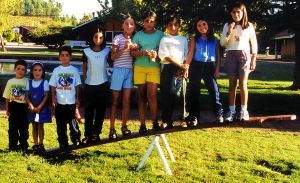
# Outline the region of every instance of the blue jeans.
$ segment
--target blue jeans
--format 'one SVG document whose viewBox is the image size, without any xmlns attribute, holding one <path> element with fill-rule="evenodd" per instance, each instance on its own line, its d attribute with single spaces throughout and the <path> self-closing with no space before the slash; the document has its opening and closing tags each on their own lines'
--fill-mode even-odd
<svg viewBox="0 0 300 183">
<path fill-rule="evenodd" d="M 189 73 L 189 78 L 190 100 L 190 106 L 191 106 L 189 111 L 191 116 L 195 116 L 195 117 L 199 118 L 200 106 L 201 81 L 203 79 L 206 87 L 213 102 L 213 109 L 216 116 L 223 115 L 222 102 L 221 104 L 219 89 L 215 77 L 214 79 L 214 75 L 215 69 L 214 62 L 197 62 L 193 60 L 191 63 Z"/>
</svg>

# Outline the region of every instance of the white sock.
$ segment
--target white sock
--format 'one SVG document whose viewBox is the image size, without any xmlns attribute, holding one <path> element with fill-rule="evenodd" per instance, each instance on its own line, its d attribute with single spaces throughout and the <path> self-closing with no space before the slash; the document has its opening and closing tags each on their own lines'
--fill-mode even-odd
<svg viewBox="0 0 300 183">
<path fill-rule="evenodd" d="M 243 111 L 247 111 L 247 105 L 241 105 L 241 110 Z"/>
</svg>

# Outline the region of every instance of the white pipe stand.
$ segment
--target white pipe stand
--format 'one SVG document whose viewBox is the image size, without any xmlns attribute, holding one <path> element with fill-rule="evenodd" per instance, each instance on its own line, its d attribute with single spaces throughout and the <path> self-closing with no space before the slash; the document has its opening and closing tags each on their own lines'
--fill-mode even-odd
<svg viewBox="0 0 300 183">
<path fill-rule="evenodd" d="M 144 165 L 146 161 L 149 157 L 151 153 L 155 146 L 157 148 L 158 152 L 159 155 L 163 163 L 168 175 L 172 175 L 172 173 L 167 160 L 165 156 L 159 143 L 160 136 L 162 138 L 163 142 L 165 145 L 166 149 L 169 154 L 172 161 L 175 162 L 175 159 L 172 152 L 170 147 L 166 139 L 164 134 L 159 134 L 161 135 L 156 135 L 154 139 L 149 146 L 145 154 L 139 164 L 137 168 L 136 167 L 136 171 L 139 171 Z"/>
</svg>

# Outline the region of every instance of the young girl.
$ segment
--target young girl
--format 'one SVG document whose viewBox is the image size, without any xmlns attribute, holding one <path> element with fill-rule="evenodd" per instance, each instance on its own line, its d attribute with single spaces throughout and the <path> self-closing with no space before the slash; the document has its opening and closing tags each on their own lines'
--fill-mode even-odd
<svg viewBox="0 0 300 183">
<path fill-rule="evenodd" d="M 132 69 L 133 65 L 132 64 L 133 59 L 130 55 L 130 50 L 134 48 L 134 46 L 131 42 L 131 38 L 132 34 L 135 29 L 135 21 L 129 14 L 124 20 L 122 26 L 124 33 L 118 35 L 114 37 L 111 50 L 111 59 L 114 60 L 114 67 L 112 76 L 111 85 L 110 89 L 112 90 L 112 101 L 110 121 L 110 129 L 109 138 L 113 139 L 117 138 L 115 127 L 115 120 L 117 111 L 118 101 L 119 95 L 122 90 L 122 102 L 123 106 L 122 113 L 122 125 L 121 130 L 123 135 L 127 136 L 131 134 L 131 131 L 128 129 L 126 124 L 128 117 L 130 106 L 130 94 L 132 86 L 132 76 L 133 78 Z"/>
<path fill-rule="evenodd" d="M 160 83 L 160 65 L 156 58 L 159 45 L 161 39 L 164 34 L 160 31 L 155 29 L 156 21 L 156 14 L 151 11 L 144 13 L 143 18 L 144 29 L 136 33 L 133 38 L 133 43 L 137 44 L 140 49 L 131 51 L 131 55 L 136 58 L 134 65 L 134 84 L 138 85 L 138 93 L 139 97 L 138 102 L 139 117 L 141 124 L 139 131 L 141 133 L 147 133 L 147 129 L 145 123 L 145 116 L 147 101 L 148 100 L 152 116 L 153 126 L 153 130 L 158 130 L 160 129 L 157 117 L 158 108 L 157 107 L 157 88 Z"/>
<path fill-rule="evenodd" d="M 85 98 L 85 138 L 83 139 L 83 143 L 88 143 L 100 141 L 100 135 L 102 128 L 109 95 L 109 90 L 108 77 L 106 71 L 107 59 L 109 59 L 109 55 L 110 49 L 106 47 L 105 35 L 105 31 L 100 29 L 96 29 L 93 35 L 91 45 L 89 48 L 84 49 L 82 58 L 83 62 L 83 78 L 85 82 L 84 90 Z"/>
<path fill-rule="evenodd" d="M 248 18 L 246 8 L 244 4 L 236 2 L 229 9 L 231 14 L 232 22 L 226 23 L 224 26 L 222 35 L 221 40 L 221 45 L 225 47 L 228 51 L 226 55 L 225 70 L 229 78 L 229 112 L 225 116 L 225 121 L 233 121 L 236 116 L 235 104 L 236 96 L 237 83 L 237 79 L 239 79 L 239 83 L 241 102 L 240 120 L 249 120 L 249 114 L 247 109 L 248 97 L 248 90 L 247 86 L 248 76 L 250 72 L 254 70 L 256 66 L 257 44 L 256 36 L 254 28 L 252 24 L 248 22 Z M 253 52 L 250 55 L 250 49 Z M 251 43 L 251 49 L 249 48 Z"/>
<path fill-rule="evenodd" d="M 213 110 L 219 122 L 223 121 L 222 117 L 223 113 L 222 105 L 220 99 L 219 89 L 215 78 L 219 76 L 220 59 L 219 44 L 216 38 L 214 37 L 213 32 L 211 27 L 209 27 L 208 22 L 205 18 L 199 17 L 194 24 L 195 37 L 191 39 L 187 61 L 188 65 L 190 63 L 189 77 L 190 81 L 190 104 L 191 102 L 190 111 L 190 115 L 187 121 L 188 126 L 196 126 L 198 122 L 200 107 L 200 100 L 201 80 L 202 78 L 212 100 L 213 104 Z"/>
<path fill-rule="evenodd" d="M 52 121 L 51 114 L 50 110 L 46 103 L 48 99 L 49 87 L 48 81 L 44 79 L 45 77 L 45 71 L 42 63 L 36 62 L 31 66 L 30 73 L 30 79 L 26 86 L 26 100 L 28 104 L 29 111 L 28 116 L 28 121 L 32 123 L 32 132 L 34 143 L 33 149 L 33 153 L 36 154 L 44 153 L 45 149 L 43 144 L 44 136 L 44 123 L 48 123 Z"/>
<path fill-rule="evenodd" d="M 166 28 L 169 34 L 163 37 L 160 42 L 158 54 L 161 60 L 162 65 L 161 80 L 160 93 L 161 91 L 162 115 L 162 119 L 163 123 L 162 127 L 169 129 L 173 127 L 173 123 L 172 116 L 174 110 L 176 95 L 174 92 L 171 92 L 173 78 L 177 76 L 178 71 L 181 74 L 187 71 L 189 67 L 189 64 L 184 63 L 186 59 L 188 51 L 188 42 L 186 37 L 177 34 L 180 27 L 180 19 L 175 15 L 170 15 L 167 20 L 166 24 Z M 186 98 L 186 87 L 182 87 L 184 104 L 183 107 L 183 118 L 187 117 L 185 98 Z M 186 83 L 185 79 L 181 80 Z M 183 86 L 187 86 L 184 83 Z"/>
</svg>

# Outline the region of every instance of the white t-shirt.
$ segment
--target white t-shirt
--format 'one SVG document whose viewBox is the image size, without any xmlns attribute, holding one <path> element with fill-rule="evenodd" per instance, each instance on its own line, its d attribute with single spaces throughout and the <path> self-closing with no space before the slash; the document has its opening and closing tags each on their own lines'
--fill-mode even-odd
<svg viewBox="0 0 300 183">
<path fill-rule="evenodd" d="M 174 58 L 177 61 L 181 63 L 183 63 L 185 60 L 187 56 L 188 50 L 188 41 L 186 37 L 180 35 L 174 36 L 170 35 L 166 35 L 161 39 L 159 47 L 158 55 L 161 60 L 161 63 L 164 64 L 170 64 L 170 62 L 164 60 L 165 57 L 169 57 L 170 56 Z"/>
<path fill-rule="evenodd" d="M 114 62 L 114 67 L 125 68 L 131 68 L 133 67 L 132 63 L 133 59 L 130 54 L 130 50 L 128 49 L 122 53 L 119 58 L 115 59 Z M 112 43 L 113 45 L 118 46 L 118 51 L 123 49 L 125 46 L 126 40 L 123 34 L 119 34 L 115 36 Z"/>
<path fill-rule="evenodd" d="M 42 81 L 42 79 L 40 80 L 36 80 L 32 79 L 32 87 L 35 88 L 39 87 Z M 45 92 L 49 91 L 49 84 L 47 80 L 44 80 L 44 84 L 43 88 L 44 86 L 44 90 Z M 29 89 L 29 83 L 31 82 L 27 82 L 26 87 L 26 91 L 29 91 L 30 87 Z"/>
<path fill-rule="evenodd" d="M 258 49 L 256 36 L 255 31 L 255 30 L 252 23 L 249 22 L 249 27 L 243 30 L 241 26 L 242 25 L 236 25 L 231 34 L 227 37 L 226 36 L 228 28 L 228 23 L 225 24 L 223 29 L 222 36 L 220 42 L 221 46 L 225 47 L 228 50 L 243 50 L 250 53 L 250 44 L 248 43 L 251 43 L 251 50 L 253 54 L 256 54 Z"/>
<path fill-rule="evenodd" d="M 98 52 L 93 51 L 91 48 L 86 48 L 85 50 L 84 48 L 84 53 L 87 58 L 87 77 L 85 81 L 86 84 L 91 85 L 99 85 L 103 83 L 108 81 L 108 79 L 106 71 L 107 64 L 107 60 L 110 50 L 110 48 L 105 48 L 102 50 Z"/>
<path fill-rule="evenodd" d="M 58 104 L 63 104 L 61 105 L 70 104 L 75 104 L 76 100 L 76 86 L 80 85 L 81 81 L 79 73 L 77 68 L 71 65 L 70 65 L 66 67 L 62 66 L 59 66 L 54 69 L 49 82 L 49 85 L 55 87 L 56 89 L 56 99 Z"/>
</svg>

